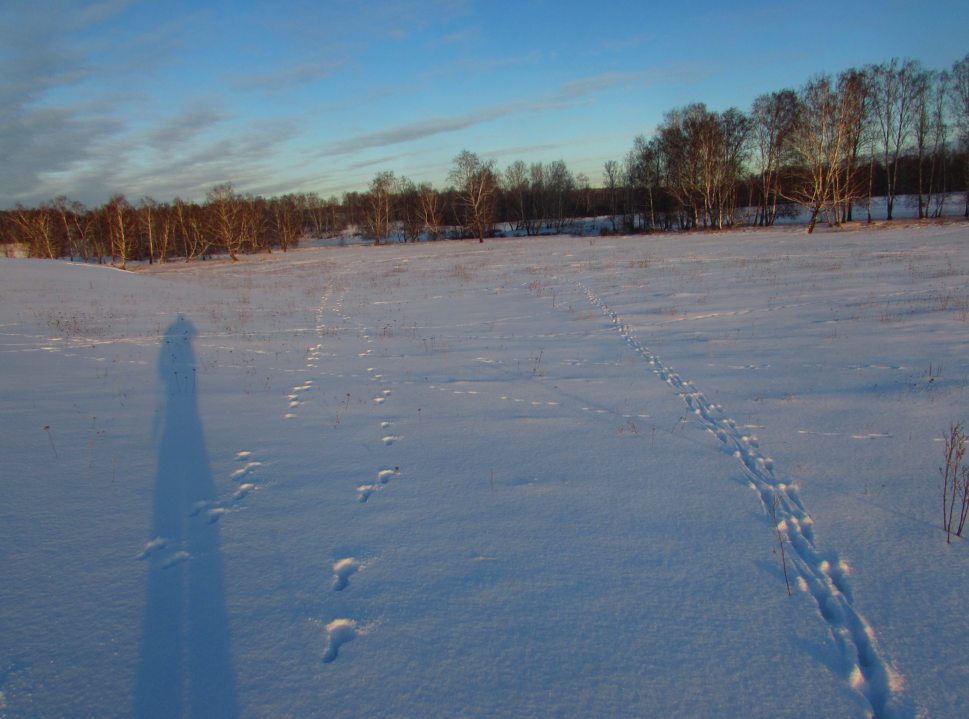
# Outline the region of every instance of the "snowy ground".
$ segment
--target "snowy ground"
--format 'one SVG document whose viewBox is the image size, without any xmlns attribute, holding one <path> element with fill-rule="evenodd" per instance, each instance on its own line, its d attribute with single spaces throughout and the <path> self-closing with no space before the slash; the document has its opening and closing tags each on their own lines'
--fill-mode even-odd
<svg viewBox="0 0 969 719">
<path fill-rule="evenodd" d="M 943 431 L 964 418 L 969 378 L 969 229 L 963 224 L 846 233 L 785 230 L 622 238 L 549 238 L 299 250 L 229 262 L 176 263 L 136 273 L 63 262 L 0 259 L 0 427 L 0 717 L 501 716 L 960 717 L 969 705 L 969 553 L 964 539 L 945 544 L 938 487 Z M 788 596 L 768 513 L 777 496 L 794 596 Z"/>
</svg>

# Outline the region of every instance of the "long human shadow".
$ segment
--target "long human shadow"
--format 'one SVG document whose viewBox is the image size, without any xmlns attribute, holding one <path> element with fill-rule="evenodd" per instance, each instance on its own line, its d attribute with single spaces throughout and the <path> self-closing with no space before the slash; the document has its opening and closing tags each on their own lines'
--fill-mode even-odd
<svg viewBox="0 0 969 719">
<path fill-rule="evenodd" d="M 196 394 L 195 359 L 192 343 L 196 333 L 191 322 L 180 316 L 166 330 L 158 361 L 159 378 L 164 389 L 164 425 L 158 455 L 151 537 L 167 540 L 164 550 L 151 553 L 135 694 L 134 716 L 140 719 L 168 719 L 185 717 L 232 719 L 239 716 L 239 704 L 232 661 L 217 524 L 207 522 L 204 512 L 194 517 L 189 516 L 198 502 L 215 498 L 215 494 Z"/>
</svg>

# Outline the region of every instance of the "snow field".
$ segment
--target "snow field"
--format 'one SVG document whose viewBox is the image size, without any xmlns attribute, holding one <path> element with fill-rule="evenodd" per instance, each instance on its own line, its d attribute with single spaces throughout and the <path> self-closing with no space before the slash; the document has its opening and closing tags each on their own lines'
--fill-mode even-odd
<svg viewBox="0 0 969 719">
<path fill-rule="evenodd" d="M 552 239 L 293 252 L 243 263 L 157 267 L 149 277 L 53 262 L 0 262 L 5 374 L 3 455 L 11 478 L 3 484 L 0 688 L 8 716 L 157 715 L 158 705 L 215 716 L 626 716 L 951 716 L 966 700 L 966 620 L 958 608 L 969 566 L 962 540 L 947 548 L 940 536 L 934 485 L 941 429 L 961 417 L 966 365 L 964 228 L 814 235 L 780 231 L 648 238 Z M 794 595 L 788 598 L 765 504 L 780 496 Z M 73 304 L 96 309 L 77 320 L 65 310 Z"/>
</svg>

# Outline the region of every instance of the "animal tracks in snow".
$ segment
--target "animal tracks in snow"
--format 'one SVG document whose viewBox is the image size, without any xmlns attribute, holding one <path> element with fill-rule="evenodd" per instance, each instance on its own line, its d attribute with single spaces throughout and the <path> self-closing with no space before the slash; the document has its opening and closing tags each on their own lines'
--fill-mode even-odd
<svg viewBox="0 0 969 719">
<path fill-rule="evenodd" d="M 334 591 L 343 591 L 349 584 L 349 577 L 361 569 L 361 564 L 352 558 L 347 558 L 339 561 L 333 565 L 334 577 Z"/>
<path fill-rule="evenodd" d="M 146 544 L 142 552 L 135 559 L 141 561 L 149 559 L 152 555 L 168 548 L 170 541 L 165 538 L 159 537 Z M 158 567 L 162 569 L 168 569 L 188 560 L 192 557 L 185 551 L 174 551 L 158 563 Z"/>
<path fill-rule="evenodd" d="M 245 467 L 235 471 L 232 473 L 231 478 L 235 480 L 241 480 L 247 476 L 258 467 L 261 466 L 261 462 L 248 462 Z M 247 452 L 241 454 L 251 455 L 251 453 Z"/>
<path fill-rule="evenodd" d="M 143 551 L 135 558 L 138 560 L 145 560 L 149 558 L 153 552 L 160 550 L 166 547 L 168 543 L 167 539 L 159 537 L 146 544 Z"/>
<path fill-rule="evenodd" d="M 399 474 L 399 467 L 392 470 L 382 470 L 378 472 L 376 483 L 369 485 L 359 486 L 356 490 L 360 493 L 358 498 L 361 503 L 366 503 L 374 493 L 380 490 L 382 485 L 388 484 L 393 477 Z"/>
<path fill-rule="evenodd" d="M 328 646 L 322 657 L 323 663 L 331 663 L 337 658 L 340 647 L 356 638 L 357 634 L 357 626 L 355 621 L 344 619 L 338 619 L 326 625 L 328 641 Z"/>
<path fill-rule="evenodd" d="M 796 487 L 779 482 L 774 475 L 773 461 L 759 452 L 759 442 L 755 436 L 742 434 L 735 421 L 725 416 L 723 408 L 663 364 L 659 358 L 637 340 L 620 316 L 584 285 L 576 281 L 578 288 L 588 296 L 590 302 L 610 318 L 621 335 L 634 350 L 647 361 L 654 374 L 680 393 L 689 410 L 705 429 L 713 433 L 743 466 L 751 487 L 757 491 L 766 511 L 778 500 L 777 519 L 795 552 L 790 557 L 799 576 L 795 583 L 813 596 L 848 667 L 846 681 L 870 703 L 874 717 L 891 716 L 894 694 L 902 682 L 889 664 L 879 653 L 874 633 L 866 620 L 855 608 L 848 567 L 831 553 L 821 554 L 816 545 L 813 521 L 802 504 Z"/>
<path fill-rule="evenodd" d="M 195 503 L 188 517 L 204 516 L 207 523 L 213 524 L 232 511 L 232 507 L 247 497 L 247 496 L 258 487 L 253 483 L 246 482 L 239 485 L 237 489 L 228 496 L 218 500 L 202 500 Z M 249 461 L 242 469 L 231 472 L 230 479 L 240 481 L 252 475 L 263 463 Z M 237 460 L 246 461 L 254 454 L 249 451 L 237 452 Z"/>
<path fill-rule="evenodd" d="M 255 483 L 242 483 L 230 494 L 220 499 L 201 500 L 194 503 L 187 515 L 189 519 L 202 518 L 206 524 L 214 524 L 233 511 L 234 507 L 257 488 Z M 141 553 L 136 556 L 136 560 L 144 561 L 164 551 L 172 552 L 156 565 L 162 569 L 168 569 L 188 560 L 192 557 L 186 552 L 169 546 L 172 540 L 158 536 L 146 544 Z M 238 461 L 247 461 L 245 467 L 232 473 L 230 479 L 240 480 L 249 476 L 263 465 L 259 462 L 248 462 L 253 452 L 243 451 L 236 454 Z"/>
</svg>

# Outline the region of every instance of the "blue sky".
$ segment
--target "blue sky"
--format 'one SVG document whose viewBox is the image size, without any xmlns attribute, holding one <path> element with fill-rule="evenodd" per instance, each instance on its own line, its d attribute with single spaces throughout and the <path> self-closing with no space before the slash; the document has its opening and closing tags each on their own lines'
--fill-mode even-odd
<svg viewBox="0 0 969 719">
<path fill-rule="evenodd" d="M 328 195 L 364 188 L 378 171 L 388 170 L 443 188 L 453 157 L 466 148 L 505 167 L 517 158 L 530 162 L 561 160 L 599 185 L 604 161 L 623 158 L 638 133 L 650 134 L 667 110 L 699 100 L 713 109 L 747 108 L 758 94 L 799 85 L 819 71 L 833 72 L 895 57 L 919 58 L 928 68 L 945 69 L 968 52 L 969 2 L 879 1 L 752 2 L 693 0 L 670 2 L 550 2 L 546 0 L 369 0 L 192 2 L 133 0 L 4 0 L 0 5 L 0 206 L 33 205 L 62 193 L 93 206 L 122 191 L 134 202 L 144 196 L 201 200 L 213 185 L 231 180 L 238 190 L 268 196 L 301 190 Z"/>
</svg>

